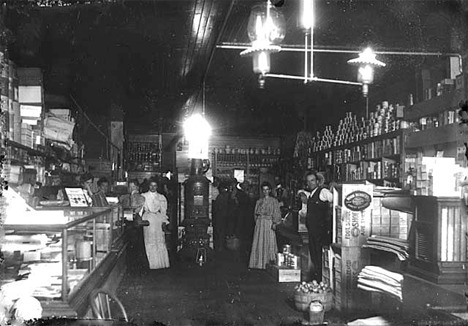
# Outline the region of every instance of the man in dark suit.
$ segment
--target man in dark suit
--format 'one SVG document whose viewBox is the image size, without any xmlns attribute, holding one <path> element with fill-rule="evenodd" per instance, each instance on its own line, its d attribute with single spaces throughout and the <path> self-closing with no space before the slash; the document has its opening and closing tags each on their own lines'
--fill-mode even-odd
<svg viewBox="0 0 468 326">
<path fill-rule="evenodd" d="M 315 171 L 310 171 L 305 174 L 305 179 L 310 196 L 307 201 L 307 205 L 306 226 L 308 230 L 309 244 L 309 251 L 312 263 L 312 280 L 322 281 L 322 247 L 324 243 L 324 234 L 326 234 L 327 222 L 330 213 L 329 206 L 333 199 L 332 193 L 326 188 L 320 186 L 320 177 Z"/>
</svg>

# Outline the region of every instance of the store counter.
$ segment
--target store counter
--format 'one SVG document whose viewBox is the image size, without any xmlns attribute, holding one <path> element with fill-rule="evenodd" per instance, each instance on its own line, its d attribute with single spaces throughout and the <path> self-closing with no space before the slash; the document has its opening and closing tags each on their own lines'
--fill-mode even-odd
<svg viewBox="0 0 468 326">
<path fill-rule="evenodd" d="M 0 267 L 2 275 L 0 285 L 14 291 L 24 291 L 40 300 L 43 308 L 43 317 L 59 316 L 74 317 L 85 317 L 89 310 L 88 296 L 93 289 L 105 286 L 114 291 L 125 271 L 125 251 L 126 245 L 123 235 L 122 223 L 115 223 L 124 215 L 121 207 L 117 205 L 109 208 L 79 208 L 67 207 L 40 209 L 33 211 L 26 211 L 6 220 L 4 225 L 5 237 L 2 249 L 5 256 L 5 263 Z"/>
</svg>

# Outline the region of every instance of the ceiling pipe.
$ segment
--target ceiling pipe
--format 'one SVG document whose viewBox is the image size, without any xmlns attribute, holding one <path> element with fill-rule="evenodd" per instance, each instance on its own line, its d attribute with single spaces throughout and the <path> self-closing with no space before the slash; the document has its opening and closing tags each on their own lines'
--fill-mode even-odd
<svg viewBox="0 0 468 326">
<path fill-rule="evenodd" d="M 374 51 L 375 54 L 390 55 L 398 55 L 421 56 L 440 56 L 457 57 L 459 61 L 461 73 L 463 68 L 462 56 L 460 53 L 444 52 L 421 52 L 383 50 L 381 51 Z M 313 51 L 319 53 L 335 53 L 344 54 L 348 53 L 353 54 L 357 54 L 361 52 L 360 50 L 356 50 L 342 49 L 330 47 L 319 46 L 315 45 Z M 216 48 L 244 50 L 252 46 L 248 43 L 242 43 L 225 42 L 216 45 Z M 310 52 L 310 49 L 304 50 L 304 45 L 291 44 L 281 45 L 281 51 L 286 52 Z"/>
</svg>

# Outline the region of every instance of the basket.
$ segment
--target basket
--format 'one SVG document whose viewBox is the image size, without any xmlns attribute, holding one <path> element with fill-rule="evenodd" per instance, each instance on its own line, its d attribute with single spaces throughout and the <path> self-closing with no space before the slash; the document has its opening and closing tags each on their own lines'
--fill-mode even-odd
<svg viewBox="0 0 468 326">
<path fill-rule="evenodd" d="M 319 301 L 324 307 L 325 312 L 331 310 L 333 303 L 333 297 L 332 292 L 316 293 L 308 293 L 296 292 L 294 296 L 294 300 L 295 304 L 297 310 L 302 311 L 308 311 L 311 301 Z"/>
</svg>

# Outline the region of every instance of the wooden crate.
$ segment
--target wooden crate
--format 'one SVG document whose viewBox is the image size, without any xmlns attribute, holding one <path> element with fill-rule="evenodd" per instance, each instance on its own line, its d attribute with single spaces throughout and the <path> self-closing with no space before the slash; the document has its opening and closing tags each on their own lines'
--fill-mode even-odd
<svg viewBox="0 0 468 326">
<path fill-rule="evenodd" d="M 281 283 L 284 282 L 300 282 L 301 280 L 301 270 L 299 269 L 295 269 L 284 267 L 279 267 L 275 265 L 269 264 L 267 264 L 266 269 L 268 274 L 270 274 L 276 281 Z"/>
<path fill-rule="evenodd" d="M 334 305 L 335 309 L 346 312 L 362 310 L 366 308 L 366 304 L 369 300 L 369 295 L 368 293 L 357 288 L 357 276 L 364 266 L 369 265 L 369 259 L 368 252 L 358 247 L 333 247 L 335 254 L 333 269 L 333 275 Z"/>
</svg>

